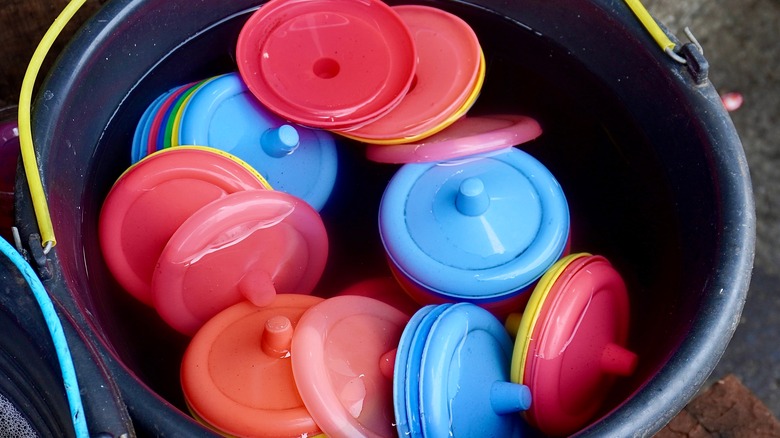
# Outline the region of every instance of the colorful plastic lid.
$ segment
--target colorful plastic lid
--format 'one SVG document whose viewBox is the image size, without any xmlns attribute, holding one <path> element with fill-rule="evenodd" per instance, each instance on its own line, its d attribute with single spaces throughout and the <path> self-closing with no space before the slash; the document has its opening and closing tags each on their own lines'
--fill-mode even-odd
<svg viewBox="0 0 780 438">
<path fill-rule="evenodd" d="M 304 125 L 329 129 L 348 128 L 377 118 L 395 106 L 409 89 L 416 69 L 417 55 L 410 32 L 396 12 L 379 0 L 354 1 L 350 0 L 313 0 L 304 2 L 291 0 L 271 0 L 252 15 L 242 29 L 238 39 L 236 54 L 239 71 L 254 95 L 267 107 L 284 118 Z"/>
<path fill-rule="evenodd" d="M 148 154 L 148 139 L 151 121 L 156 111 L 171 91 L 169 91 L 158 96 L 145 110 L 140 118 L 135 130 L 131 150 L 131 163 L 135 163 L 139 161 Z"/>
<path fill-rule="evenodd" d="M 302 200 L 283 192 L 264 190 L 253 190 L 231 194 L 202 207 L 181 224 L 168 242 L 159 258 L 152 282 L 153 304 L 164 321 L 179 332 L 191 335 L 210 318 L 220 311 L 245 299 L 260 307 L 272 301 L 277 293 L 310 294 L 324 271 L 328 248 L 326 231 L 318 213 Z"/>
<path fill-rule="evenodd" d="M 625 348 L 629 329 L 629 304 L 626 286 L 620 275 L 604 257 L 581 253 L 568 256 L 555 263 L 538 283 L 522 316 L 517 315 L 507 320 L 507 330 L 517 333 L 511 367 L 512 381 L 528 385 L 534 396 L 534 404 L 526 413 L 529 423 L 549 436 L 564 436 L 575 432 L 586 425 L 601 408 L 617 377 L 632 375 L 637 363 L 637 355 Z"/>
<path fill-rule="evenodd" d="M 459 300 L 481 303 L 510 299 L 539 278 L 560 256 L 565 248 L 569 232 L 569 213 L 565 197 L 560 186 L 553 176 L 540 162 L 521 150 L 511 148 L 500 152 L 451 162 L 404 165 L 389 182 L 382 199 L 379 213 L 380 235 L 389 259 L 398 273 L 420 287 L 422 292 L 450 300 Z"/>
<path fill-rule="evenodd" d="M 189 89 L 194 86 L 194 82 L 177 88 L 164 99 L 160 106 L 156 111 L 151 120 L 147 148 L 147 155 L 163 148 L 165 137 L 166 125 L 168 118 L 177 99 Z M 194 145 L 197 143 L 191 143 Z"/>
<path fill-rule="evenodd" d="M 204 144 L 224 150 L 243 159 L 262 174 L 276 190 L 287 192 L 304 200 L 318 210 L 322 208 L 329 197 L 335 183 L 338 164 L 335 141 L 330 133 L 289 124 L 264 108 L 250 92 L 237 73 L 231 73 L 214 79 L 194 92 L 182 113 L 178 144 Z"/>
<path fill-rule="evenodd" d="M 411 89 L 396 107 L 375 121 L 357 128 L 347 130 L 348 134 L 366 141 L 411 138 L 430 131 L 448 120 L 452 114 L 458 111 L 470 95 L 476 91 L 481 63 L 481 50 L 477 36 L 468 24 L 457 16 L 438 8 L 416 5 L 393 6 L 411 32 L 419 59 Z"/>
<path fill-rule="evenodd" d="M 216 149 L 197 147 L 189 147 L 162 151 L 149 156 L 132 166 L 119 177 L 104 201 L 99 220 L 99 237 L 102 253 L 108 268 L 122 287 L 142 302 L 152 305 L 151 283 L 155 265 L 167 242 L 182 223 L 196 211 L 215 200 L 236 192 L 247 190 L 271 189 L 262 177 L 236 158 Z"/>
<path fill-rule="evenodd" d="M 213 316 L 193 337 L 183 357 L 180 376 L 185 399 L 192 413 L 208 426 L 231 436 L 289 437 L 298 436 L 312 436 L 320 431 L 300 398 L 292 372 L 291 341 L 299 320 L 306 310 L 321 302 L 322 298 L 307 295 L 283 294 L 277 296 L 267 307 L 257 307 L 245 300 Z"/>
<path fill-rule="evenodd" d="M 183 144 L 180 141 L 180 136 L 182 117 L 184 111 L 195 93 L 201 88 L 212 81 L 218 78 L 220 76 L 215 76 L 202 81 L 192 88 L 180 98 L 178 108 L 173 118 L 173 124 L 170 136 L 170 140 L 171 146 L 179 146 Z"/>
<path fill-rule="evenodd" d="M 376 145 L 368 145 L 366 151 L 367 158 L 373 161 L 387 163 L 416 163 L 445 161 L 504 149 L 530 141 L 541 135 L 542 131 L 537 121 L 530 117 L 519 115 L 493 115 L 461 118 L 445 129 L 416 143 L 399 144 L 390 146 Z"/>
<path fill-rule="evenodd" d="M 531 394 L 526 386 L 509 382 L 509 368 L 512 352 L 512 343 L 501 322 L 486 310 L 469 303 L 459 303 L 425 307 L 422 318 L 415 314 L 418 324 L 408 326 L 404 333 L 414 331 L 411 342 L 400 342 L 398 360 L 402 359 L 401 349 L 409 349 L 405 376 L 406 386 L 407 413 L 411 424 L 417 419 L 421 429 L 421 433 L 412 426 L 408 431 L 411 436 L 517 436 L 521 426 L 521 418 L 517 414 L 531 406 Z M 406 432 L 399 429 L 399 436 Z M 417 394 L 409 390 L 416 388 Z"/>
<path fill-rule="evenodd" d="M 420 367 L 424 348 L 427 337 L 433 324 L 440 314 L 452 304 L 444 304 L 442 305 L 427 305 L 414 314 L 402 333 L 398 348 L 394 370 L 393 397 L 397 428 L 399 436 L 422 436 L 422 427 L 420 415 L 419 385 Z"/>
<path fill-rule="evenodd" d="M 344 436 L 355 437 L 387 437 L 395 435 L 392 401 L 392 378 L 396 351 L 401 334 L 409 318 L 394 307 L 374 299 L 360 296 L 338 296 L 311 307 L 300 320 L 294 334 L 291 352 L 292 356 L 294 377 L 301 397 L 312 416 L 325 434 L 332 437 Z"/>
<path fill-rule="evenodd" d="M 339 292 L 336 296 L 349 295 L 358 295 L 373 298 L 391 305 L 397 309 L 408 315 L 413 315 L 421 306 L 413 301 L 396 280 L 391 276 L 366 279 L 356 283 Z"/>
</svg>

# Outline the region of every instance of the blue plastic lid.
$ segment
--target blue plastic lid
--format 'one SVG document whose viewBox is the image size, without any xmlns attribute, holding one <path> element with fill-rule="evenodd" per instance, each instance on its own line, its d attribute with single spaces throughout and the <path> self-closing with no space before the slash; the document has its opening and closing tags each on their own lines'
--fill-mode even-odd
<svg viewBox="0 0 780 438">
<path fill-rule="evenodd" d="M 393 393 L 396 422 L 396 427 L 400 436 L 422 436 L 422 427 L 420 419 L 419 382 L 421 360 L 424 348 L 428 335 L 433 324 L 442 312 L 451 306 L 451 304 L 425 306 L 417 311 L 404 329 L 398 347 L 394 372 L 394 388 Z"/>
<path fill-rule="evenodd" d="M 424 436 L 434 437 L 453 436 L 517 436 L 521 428 L 521 417 L 517 414 L 531 406 L 531 395 L 527 386 L 510 382 L 509 370 L 513 346 L 510 338 L 500 321 L 488 311 L 469 303 L 458 303 L 444 310 L 435 320 L 426 337 L 419 373 L 420 405 L 420 415 Z"/>
<path fill-rule="evenodd" d="M 337 158 L 335 142 L 330 133 L 287 123 L 263 107 L 249 91 L 237 73 L 231 73 L 217 78 L 195 91 L 182 113 L 178 143 L 184 145 L 190 144 L 205 145 L 224 150 L 242 159 L 264 176 L 274 189 L 294 195 L 306 201 L 318 211 L 324 206 L 334 186 L 337 170 Z"/>
<path fill-rule="evenodd" d="M 553 176 L 540 162 L 521 150 L 511 148 L 502 151 L 448 162 L 411 164 L 404 165 L 391 180 L 384 194 L 380 208 L 380 233 L 389 257 L 401 274 L 435 294 L 445 297 L 476 302 L 488 302 L 498 300 L 515 293 L 534 282 L 564 251 L 569 232 L 569 213 L 565 197 L 560 186 Z"/>
</svg>

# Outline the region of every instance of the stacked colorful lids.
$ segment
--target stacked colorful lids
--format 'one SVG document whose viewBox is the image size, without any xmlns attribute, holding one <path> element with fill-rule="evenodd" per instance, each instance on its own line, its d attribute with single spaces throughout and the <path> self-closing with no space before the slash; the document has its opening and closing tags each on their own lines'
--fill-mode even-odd
<svg viewBox="0 0 780 438">
<path fill-rule="evenodd" d="M 464 301 L 480 304 L 506 303 L 511 307 L 515 298 L 536 281 L 564 253 L 569 233 L 569 215 L 567 202 L 560 186 L 553 176 L 540 162 L 519 149 L 510 148 L 499 152 L 439 163 L 405 164 L 393 177 L 386 189 L 380 205 L 380 235 L 393 269 L 411 295 L 419 302 Z"/>
<path fill-rule="evenodd" d="M 257 99 L 281 117 L 304 125 L 331 130 L 350 138 L 369 143 L 384 144 L 408 143 L 434 134 L 463 116 L 476 100 L 485 77 L 485 61 L 476 34 L 461 18 L 437 8 L 407 5 L 390 8 L 381 1 L 317 0 L 302 2 L 287 0 L 271 0 L 250 17 L 239 36 L 236 53 L 240 73 Z"/>
<path fill-rule="evenodd" d="M 230 307 L 213 318 L 194 336 L 182 362 L 182 385 L 189 408 L 203 422 L 223 433 L 240 436 L 278 437 L 283 436 L 303 436 L 321 431 L 331 437 L 386 437 L 395 435 L 392 403 L 392 372 L 396 348 L 409 316 L 375 299 L 359 296 L 341 296 L 324 300 L 307 296 L 280 295 L 266 307 L 258 307 L 246 302 Z"/>
<path fill-rule="evenodd" d="M 637 355 L 625 348 L 629 329 L 629 302 L 625 284 L 620 275 L 604 257 L 580 253 L 564 257 L 548 270 L 533 292 L 526 309 L 522 315 L 511 315 L 507 322 L 508 332 L 517 333 L 511 367 L 511 381 L 529 386 L 534 398 L 534 405 L 525 413 L 529 423 L 548 436 L 566 436 L 582 428 L 599 412 L 617 377 L 632 375 L 637 363 Z"/>
<path fill-rule="evenodd" d="M 134 137 L 131 158 L 134 163 L 154 151 L 181 145 L 204 145 L 228 152 L 242 159 L 263 175 L 276 190 L 292 194 L 303 199 L 319 211 L 326 203 L 335 182 L 338 164 L 335 142 L 331 133 L 288 123 L 263 107 L 249 91 L 238 73 L 230 73 L 175 88 L 160 96 L 146 109 L 137 126 Z"/>
<path fill-rule="evenodd" d="M 528 409 L 531 404 L 531 394 L 526 386 L 510 382 L 509 369 L 512 356 L 512 343 L 501 322 L 486 310 L 468 303 L 426 306 L 415 314 L 404 330 L 401 337 L 395 362 L 393 399 L 398 436 L 517 436 L 521 426 L 521 418 L 517 413 Z"/>
<path fill-rule="evenodd" d="M 318 213 L 300 199 L 288 194 L 271 190 L 263 178 L 240 160 L 222 151 L 201 147 L 180 147 L 154 153 L 131 167 L 115 183 L 104 202 L 99 219 L 99 234 L 101 249 L 109 269 L 122 287 L 145 304 L 154 306 L 163 319 L 178 331 L 190 335 L 207 320 L 222 309 L 244 299 L 265 305 L 278 293 L 310 293 L 324 270 L 328 246 L 326 232 Z"/>
</svg>

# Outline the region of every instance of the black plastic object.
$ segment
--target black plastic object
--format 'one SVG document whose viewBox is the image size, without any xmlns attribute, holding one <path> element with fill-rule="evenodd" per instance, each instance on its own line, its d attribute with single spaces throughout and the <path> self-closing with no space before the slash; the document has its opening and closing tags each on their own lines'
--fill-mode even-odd
<svg viewBox="0 0 780 438">
<path fill-rule="evenodd" d="M 722 355 L 738 323 L 748 287 L 754 254 L 755 216 L 748 169 L 740 140 L 711 83 L 697 84 L 686 69 L 661 51 L 621 0 L 522 1 L 488 0 L 456 1 L 425 1 L 461 16 L 476 30 L 486 57 L 488 77 L 472 114 L 519 112 L 539 119 L 545 134 L 524 148 L 547 166 L 561 183 L 572 210 L 572 250 L 598 253 L 610 259 L 629 284 L 632 308 L 629 348 L 639 354 L 637 373 L 617 385 L 600 417 L 580 432 L 582 436 L 648 436 L 661 428 L 695 395 Z M 146 105 L 168 88 L 235 69 L 234 48 L 236 37 L 256 1 L 118 0 L 107 3 L 71 42 L 42 86 L 34 111 L 34 132 L 43 178 L 59 242 L 52 255 L 53 277 L 47 284 L 86 333 L 108 365 L 140 432 L 161 435 L 208 434 L 187 415 L 178 380 L 179 360 L 187 342 L 164 325 L 154 313 L 133 300 L 117 286 L 102 261 L 96 235 L 99 209 L 113 182 L 129 164 L 132 133 Z M 358 145 L 345 143 L 340 151 L 343 162 L 332 200 L 322 213 L 333 245 L 322 289 L 330 291 L 387 269 L 376 234 L 376 212 L 382 189 L 395 168 L 366 162 Z M 26 191 L 17 190 L 17 210 L 26 235 L 35 231 Z M 347 265 L 355 268 L 346 274 L 329 268 Z"/>
<path fill-rule="evenodd" d="M 18 268 L 6 257 L 0 253 L 0 340 L 0 394 L 15 407 L 20 419 L 26 420 L 26 432 L 34 431 L 39 436 L 53 436 L 70 437 L 75 436 L 57 355 L 44 318 L 31 290 Z M 128 413 L 121 399 L 119 390 L 89 343 L 85 342 L 68 317 L 61 317 L 62 326 L 73 358 L 88 427 L 91 436 L 108 438 L 126 436 L 133 432 L 133 426 Z"/>
</svg>

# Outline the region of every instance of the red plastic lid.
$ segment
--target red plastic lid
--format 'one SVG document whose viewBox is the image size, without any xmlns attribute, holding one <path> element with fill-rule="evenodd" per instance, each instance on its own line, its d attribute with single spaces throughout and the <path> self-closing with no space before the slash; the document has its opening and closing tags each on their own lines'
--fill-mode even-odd
<svg viewBox="0 0 780 438">
<path fill-rule="evenodd" d="M 408 315 L 412 315 L 422 306 L 413 300 L 404 290 L 399 282 L 391 276 L 385 277 L 377 277 L 361 281 L 352 285 L 338 293 L 337 296 L 350 295 L 356 295 L 373 298 L 388 304 L 403 312 Z"/>
<path fill-rule="evenodd" d="M 515 382 L 528 385 L 535 401 L 526 413 L 529 422 L 550 437 L 568 435 L 585 426 L 600 409 L 617 376 L 632 375 L 637 363 L 637 355 L 625 348 L 629 329 L 629 305 L 626 287 L 620 275 L 604 257 L 576 254 L 564 258 L 551 268 L 534 291 L 521 321 L 513 356 L 512 377 Z"/>
<path fill-rule="evenodd" d="M 366 151 L 367 158 L 373 161 L 387 163 L 414 163 L 444 161 L 503 149 L 527 142 L 541 135 L 542 131 L 537 121 L 527 116 L 515 115 L 490 115 L 492 116 L 463 117 L 445 129 L 419 142 L 397 145 L 368 145 Z"/>
<path fill-rule="evenodd" d="M 193 414 L 205 423 L 223 433 L 235 436 L 259 436 L 274 437 L 311 436 L 320 430 L 300 399 L 293 376 L 290 346 L 294 330 L 305 311 L 324 299 L 307 295 L 285 294 L 277 296 L 267 307 L 257 307 L 246 301 L 227 308 L 208 321 L 192 339 L 183 357 L 181 369 L 181 382 L 186 402 Z"/>
<path fill-rule="evenodd" d="M 268 108 L 287 119 L 305 125 L 330 129 L 345 128 L 372 120 L 385 113 L 397 104 L 409 88 L 416 68 L 417 57 L 411 34 L 396 12 L 379 0 L 356 1 L 352 0 L 271 0 L 252 15 L 242 29 L 238 39 L 236 54 L 240 74 L 253 94 Z"/>
<path fill-rule="evenodd" d="M 108 267 L 121 286 L 142 302 L 152 306 L 151 283 L 155 265 L 167 242 L 181 224 L 198 209 L 215 200 L 239 191 L 270 188 L 261 176 L 230 155 L 210 148 L 183 147 L 154 153 L 128 169 L 115 183 L 104 202 L 99 219 L 99 238 L 103 256 Z"/>
<path fill-rule="evenodd" d="M 457 16 L 437 8 L 417 5 L 404 5 L 393 7 L 411 31 L 419 58 L 412 87 L 397 106 L 377 120 L 358 128 L 347 130 L 349 135 L 365 140 L 409 138 L 436 128 L 460 108 L 475 88 L 481 63 L 481 50 L 477 36 L 468 24 Z"/>
<path fill-rule="evenodd" d="M 312 416 L 325 434 L 334 437 L 387 437 L 395 435 L 392 395 L 392 383 L 395 354 L 403 329 L 410 318 L 393 307 L 375 299 L 358 296 L 339 296 L 324 301 L 308 310 L 300 320 L 293 337 L 292 352 L 294 377 L 301 397 Z"/>
<path fill-rule="evenodd" d="M 304 201 L 286 193 L 275 191 L 255 190 L 235 193 L 206 205 L 187 219 L 171 237 L 159 258 L 152 282 L 153 303 L 161 317 L 171 326 L 182 333 L 191 335 L 206 321 L 220 311 L 245 299 L 259 306 L 268 305 L 278 293 L 310 294 L 324 271 L 328 248 L 327 234 L 319 214 Z"/>
</svg>

